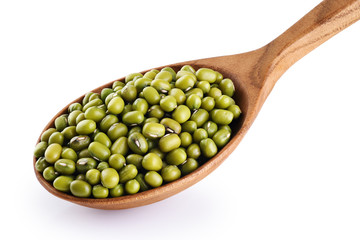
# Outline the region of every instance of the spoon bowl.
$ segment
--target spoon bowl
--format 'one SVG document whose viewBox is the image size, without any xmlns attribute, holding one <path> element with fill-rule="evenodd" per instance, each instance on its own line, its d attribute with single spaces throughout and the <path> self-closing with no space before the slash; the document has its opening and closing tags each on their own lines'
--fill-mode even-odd
<svg viewBox="0 0 360 240">
<path fill-rule="evenodd" d="M 252 124 L 266 99 L 277 81 L 286 70 L 298 60 L 336 34 L 360 19 L 360 0 L 325 0 L 277 38 L 262 48 L 246 53 L 195 60 L 163 66 L 155 69 L 160 69 L 164 67 L 172 67 L 176 72 L 184 65 L 190 65 L 196 69 L 203 67 L 210 68 L 222 73 L 224 77 L 232 79 L 235 86 L 236 92 L 233 98 L 243 111 L 240 117 L 231 123 L 232 137 L 228 144 L 223 148 L 212 158 L 207 161 L 193 172 L 175 181 L 156 188 L 132 195 L 102 199 L 80 198 L 58 191 L 34 168 L 37 179 L 44 188 L 55 196 L 82 206 L 101 209 L 122 209 L 142 206 L 165 199 L 187 188 L 201 180 L 218 167 L 236 148 Z M 44 130 L 54 126 L 55 119 L 62 114 L 66 113 L 69 105 L 75 102 L 81 102 L 83 95 L 66 106 L 57 114 L 53 117 Z M 91 91 L 99 94 L 103 88 L 112 86 L 112 81 Z M 32 161 L 35 168 L 36 157 Z M 124 77 L 115 81 L 124 81 Z"/>
</svg>

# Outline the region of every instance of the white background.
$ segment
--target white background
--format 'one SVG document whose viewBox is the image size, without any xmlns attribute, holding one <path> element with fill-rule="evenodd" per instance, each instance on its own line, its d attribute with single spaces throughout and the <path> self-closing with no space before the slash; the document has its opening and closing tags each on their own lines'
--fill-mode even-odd
<svg viewBox="0 0 360 240">
<path fill-rule="evenodd" d="M 247 135 L 228 159 L 210 175 L 194 186 L 166 200 L 139 208 L 115 211 L 96 210 L 78 206 L 57 198 L 46 191 L 36 180 L 32 166 L 32 154 L 35 143 L 43 127 L 64 105 L 98 86 L 134 72 L 181 61 L 245 52 L 256 49 L 270 42 L 318 4 L 319 0 L 295 1 L 282 0 L 236 1 L 35 1 L 0 1 L 0 24 L 1 152 L 1 235 L 9 239 L 18 239 L 25 234 L 39 239 L 126 239 L 360 239 L 360 78 L 359 66 L 360 44 L 360 23 L 356 23 L 321 46 L 290 68 L 277 83 Z"/>
</svg>

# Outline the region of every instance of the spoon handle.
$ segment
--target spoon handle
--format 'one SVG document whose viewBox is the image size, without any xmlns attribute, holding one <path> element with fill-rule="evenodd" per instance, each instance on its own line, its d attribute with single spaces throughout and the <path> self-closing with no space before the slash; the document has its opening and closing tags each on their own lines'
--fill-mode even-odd
<svg viewBox="0 0 360 240">
<path fill-rule="evenodd" d="M 260 79 L 266 79 L 263 86 L 265 97 L 269 94 L 279 77 L 292 65 L 304 56 L 336 34 L 360 19 L 360 0 L 325 0 L 317 6 L 281 35 L 264 47 L 264 53 L 260 60 L 262 63 L 258 65 L 268 69 L 260 69 L 260 73 L 265 74 Z"/>
</svg>

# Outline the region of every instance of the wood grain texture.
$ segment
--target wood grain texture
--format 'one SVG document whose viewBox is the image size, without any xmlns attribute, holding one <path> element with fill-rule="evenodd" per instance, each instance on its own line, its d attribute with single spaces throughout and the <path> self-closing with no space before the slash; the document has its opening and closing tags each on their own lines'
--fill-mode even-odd
<svg viewBox="0 0 360 240">
<path fill-rule="evenodd" d="M 58 197 L 71 202 L 88 207 L 103 209 L 120 209 L 136 207 L 156 202 L 169 197 L 187 188 L 201 180 L 218 167 L 236 148 L 252 124 L 266 99 L 277 81 L 286 70 L 297 61 L 327 40 L 353 23 L 360 19 L 360 0 L 326 0 L 321 3 L 276 39 L 260 49 L 245 53 L 190 61 L 168 65 L 176 70 L 187 63 L 195 68 L 208 67 L 221 72 L 224 76 L 233 79 L 236 90 L 235 99 L 243 111 L 241 118 L 232 123 L 233 135 L 229 143 L 215 156 L 209 160 L 192 173 L 185 176 L 176 181 L 169 183 L 157 188 L 133 195 L 104 199 L 78 198 L 58 191 L 34 169 L 37 178 L 46 190 Z M 67 111 L 70 102 L 48 123 L 44 130 L 54 126 L 54 119 Z M 93 90 L 93 92 L 100 92 L 102 88 L 111 86 L 113 81 Z M 82 96 L 72 102 L 80 102 L 84 96 Z M 33 162 L 35 167 L 36 160 L 34 157 Z M 166 67 L 162 66 L 156 69 Z"/>
</svg>

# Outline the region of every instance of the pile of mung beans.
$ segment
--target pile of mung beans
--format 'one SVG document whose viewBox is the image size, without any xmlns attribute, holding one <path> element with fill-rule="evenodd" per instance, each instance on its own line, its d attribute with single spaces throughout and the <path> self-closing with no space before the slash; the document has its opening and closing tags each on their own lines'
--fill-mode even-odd
<svg viewBox="0 0 360 240">
<path fill-rule="evenodd" d="M 67 113 L 56 118 L 52 127 L 43 132 L 33 153 L 36 159 L 35 169 L 59 191 L 86 198 L 105 198 L 133 194 L 164 185 L 194 171 L 203 163 L 217 154 L 217 152 L 229 142 L 232 131 L 229 124 L 240 116 L 241 110 L 232 97 L 235 91 L 233 81 L 218 72 L 208 68 L 199 68 L 196 72 L 193 67 L 186 65 L 176 72 L 170 66 L 159 70 L 152 69 L 144 74 L 134 73 L 127 75 L 124 82 L 116 80 L 109 88 L 103 88 L 100 93 L 90 92 L 85 95 L 81 102 L 72 103 L 68 108 Z"/>
</svg>

